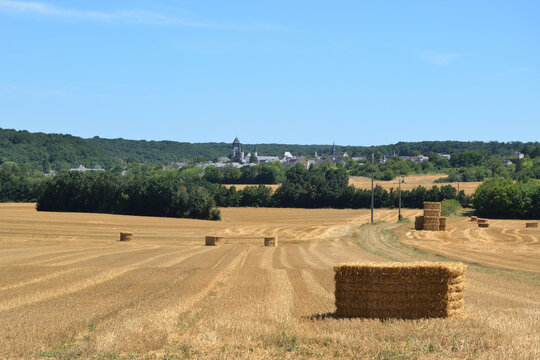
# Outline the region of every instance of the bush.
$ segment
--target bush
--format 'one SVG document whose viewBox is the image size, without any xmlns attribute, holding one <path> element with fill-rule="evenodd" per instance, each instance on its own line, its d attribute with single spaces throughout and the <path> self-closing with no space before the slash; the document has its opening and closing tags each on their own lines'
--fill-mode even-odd
<svg viewBox="0 0 540 360">
<path fill-rule="evenodd" d="M 452 215 L 456 213 L 462 209 L 461 205 L 458 200 L 454 199 L 444 199 L 441 203 L 441 209 L 442 207 L 441 214 L 443 216 L 448 216 Z"/>
<path fill-rule="evenodd" d="M 501 218 L 530 219 L 535 219 L 540 218 L 540 208 L 539 204 L 540 196 L 540 180 L 530 179 L 524 182 L 514 182 L 509 179 L 495 178 L 486 181 L 478 187 L 473 196 L 473 205 L 477 214 L 484 217 Z"/>
</svg>

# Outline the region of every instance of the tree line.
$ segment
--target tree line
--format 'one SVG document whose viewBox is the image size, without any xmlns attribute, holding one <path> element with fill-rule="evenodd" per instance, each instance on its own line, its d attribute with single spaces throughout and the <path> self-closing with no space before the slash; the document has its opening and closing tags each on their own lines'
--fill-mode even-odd
<svg viewBox="0 0 540 360">
<path fill-rule="evenodd" d="M 202 219 L 209 220 L 221 220 L 220 212 L 217 208 L 212 192 L 207 188 L 203 182 L 182 178 L 178 172 L 171 171 L 154 174 L 139 173 L 126 176 L 106 172 L 96 173 L 64 172 L 45 182 L 37 201 L 37 210 L 44 211 L 86 212 L 169 217 Z"/>
<path fill-rule="evenodd" d="M 528 179 L 524 181 L 513 181 L 509 179 L 497 178 L 487 180 L 477 188 L 472 201 L 476 214 L 483 217 L 496 218 L 523 219 L 540 219 L 540 180 Z"/>
<path fill-rule="evenodd" d="M 362 189 L 357 189 L 348 184 L 349 176 L 346 169 L 325 164 L 307 170 L 300 165 L 287 169 L 282 185 L 274 192 L 264 185 L 248 186 L 241 190 L 212 183 L 196 172 L 170 170 L 166 171 L 143 167 L 133 166 L 126 176 L 110 172 L 63 172 L 51 178 L 33 178 L 16 172 L 21 170 L 4 164 L 0 168 L 0 201 L 37 201 L 37 209 L 48 211 L 88 212 L 173 217 L 183 217 L 216 220 L 220 218 L 219 207 L 287 207 L 310 208 L 368 208 L 371 204 L 371 191 Z M 402 191 L 402 207 L 421 208 L 424 201 L 440 201 L 444 199 L 457 199 L 465 206 L 471 199 L 462 192 L 458 194 L 455 188 L 449 185 L 440 187 L 434 186 L 430 189 L 421 187 L 408 191 Z M 377 185 L 374 190 L 374 205 L 378 208 L 392 208 L 398 206 L 399 194 L 393 189 L 388 191 Z"/>
<path fill-rule="evenodd" d="M 30 172 L 10 161 L 0 165 L 0 201 L 37 202 L 38 210 L 96 212 L 120 214 L 218 219 L 220 215 L 218 207 L 287 207 L 310 208 L 369 208 L 371 204 L 371 191 L 350 186 L 348 171 L 342 166 L 334 166 L 327 163 L 307 169 L 300 165 L 287 169 L 280 187 L 275 191 L 263 185 L 246 187 L 242 190 L 210 182 L 200 167 L 197 171 L 166 171 L 150 166 L 132 166 L 126 176 L 111 172 L 88 173 L 72 172 L 63 172 L 52 178 Z M 421 208 L 424 201 L 441 201 L 445 199 L 456 199 L 463 207 L 473 203 L 477 215 L 485 217 L 514 218 L 540 218 L 540 181 L 533 179 L 513 180 L 499 177 L 487 180 L 479 186 L 472 198 L 448 185 L 428 188 L 420 186 L 414 189 L 401 191 L 402 208 Z M 399 192 L 393 189 L 386 190 L 377 185 L 374 190 L 374 207 L 379 208 L 396 208 L 399 203 Z"/>
<path fill-rule="evenodd" d="M 22 167 L 47 172 L 52 169 L 59 171 L 80 165 L 91 166 L 100 165 L 109 170 L 134 163 L 155 164 L 166 164 L 179 161 L 198 162 L 214 160 L 221 156 L 228 156 L 231 150 L 231 143 L 192 143 L 169 141 L 155 141 L 93 138 L 87 139 L 69 135 L 37 133 L 0 128 L 0 163 L 14 161 Z M 501 156 L 520 151 L 532 158 L 540 154 L 540 142 L 470 142 L 448 141 L 427 141 L 425 142 L 402 142 L 390 145 L 374 146 L 336 146 L 338 152 L 346 151 L 350 156 L 369 156 L 373 153 L 378 157 L 394 154 L 407 156 L 432 153 L 456 154 L 475 151 Z M 313 156 L 316 151 L 320 155 L 331 153 L 331 145 L 257 144 L 259 155 L 279 155 L 289 151 L 296 155 Z M 431 166 L 442 169 L 446 164 L 443 159 L 441 163 L 432 162 Z M 247 152 L 251 151 L 255 144 L 243 144 Z"/>
<path fill-rule="evenodd" d="M 229 207 L 242 206 L 284 207 L 305 208 L 369 208 L 371 204 L 371 190 L 358 189 L 349 184 L 349 176 L 345 168 L 323 164 L 322 166 L 313 167 L 308 170 L 300 165 L 287 169 L 283 183 L 272 193 L 271 189 L 262 185 L 246 187 L 238 192 L 234 186 L 229 188 L 219 185 L 217 189 L 216 202 L 219 206 Z M 421 186 L 411 190 L 405 190 L 401 191 L 402 207 L 409 208 L 423 208 L 423 201 L 441 201 L 445 199 L 457 199 L 464 207 L 470 203 L 471 198 L 462 191 L 458 192 L 452 185 L 439 186 L 433 186 L 429 189 Z M 395 208 L 399 206 L 399 192 L 393 189 L 387 190 L 378 185 L 374 189 L 374 208 Z"/>
</svg>

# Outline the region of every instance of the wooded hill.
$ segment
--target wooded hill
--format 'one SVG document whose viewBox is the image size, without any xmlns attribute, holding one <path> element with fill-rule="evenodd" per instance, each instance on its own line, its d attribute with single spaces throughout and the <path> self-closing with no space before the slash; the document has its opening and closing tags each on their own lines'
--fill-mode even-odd
<svg viewBox="0 0 540 360">
<path fill-rule="evenodd" d="M 164 164 L 177 161 L 192 161 L 196 162 L 215 159 L 221 156 L 228 156 L 231 149 L 231 143 L 192 143 L 168 141 L 155 141 L 94 138 L 86 139 L 70 135 L 37 133 L 0 128 L 0 163 L 11 161 L 28 168 L 47 172 L 52 169 L 59 170 L 80 165 L 91 166 L 99 165 L 107 169 L 119 167 L 132 162 L 151 164 Z M 336 146 L 338 152 L 345 151 L 351 156 L 369 156 L 372 152 L 382 155 L 409 155 L 432 152 L 450 154 L 474 150 L 487 152 L 498 155 L 509 155 L 517 151 L 540 151 L 540 142 L 492 142 L 427 141 L 423 142 L 400 142 L 396 144 L 376 146 Z M 286 151 L 299 155 L 312 156 L 316 152 L 320 155 L 331 153 L 332 145 L 257 144 L 258 155 L 281 155 Z M 251 152 L 255 144 L 244 144 L 245 152 Z"/>
</svg>

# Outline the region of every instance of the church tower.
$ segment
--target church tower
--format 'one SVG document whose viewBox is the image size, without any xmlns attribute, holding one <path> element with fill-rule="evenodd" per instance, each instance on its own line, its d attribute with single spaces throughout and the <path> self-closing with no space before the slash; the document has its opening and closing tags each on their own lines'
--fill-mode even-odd
<svg viewBox="0 0 540 360">
<path fill-rule="evenodd" d="M 336 151 L 335 142 L 333 142 L 332 151 L 331 155 L 335 155 Z"/>
<path fill-rule="evenodd" d="M 254 148 L 253 153 L 256 158 L 258 155 L 257 151 L 257 147 L 255 144 Z"/>
<path fill-rule="evenodd" d="M 232 147 L 232 154 L 231 159 L 233 159 L 233 160 L 240 157 L 241 153 L 241 145 L 237 137 L 236 137 L 233 142 Z"/>
</svg>

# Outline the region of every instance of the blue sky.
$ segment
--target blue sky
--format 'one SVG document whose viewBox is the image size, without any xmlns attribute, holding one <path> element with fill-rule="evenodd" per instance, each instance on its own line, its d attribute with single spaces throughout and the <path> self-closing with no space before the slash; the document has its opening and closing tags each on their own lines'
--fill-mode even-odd
<svg viewBox="0 0 540 360">
<path fill-rule="evenodd" d="M 30 1 L 0 0 L 0 127 L 92 137 L 167 140 L 195 142 L 230 142 L 236 135 L 244 143 L 275 143 L 366 145 L 428 140 L 540 141 L 540 1 L 242 1 L 160 0 Z"/>
</svg>

